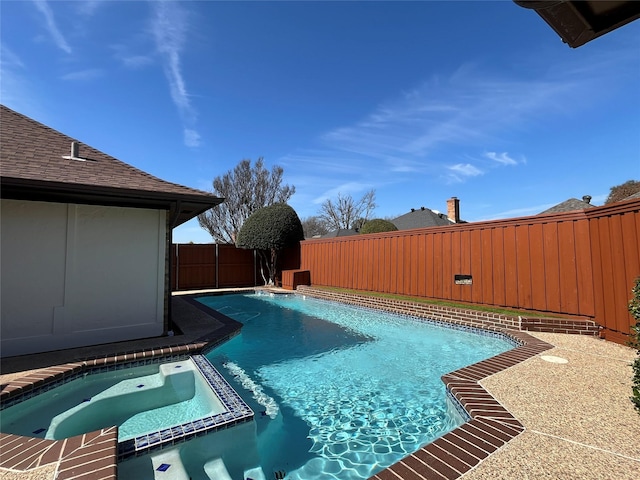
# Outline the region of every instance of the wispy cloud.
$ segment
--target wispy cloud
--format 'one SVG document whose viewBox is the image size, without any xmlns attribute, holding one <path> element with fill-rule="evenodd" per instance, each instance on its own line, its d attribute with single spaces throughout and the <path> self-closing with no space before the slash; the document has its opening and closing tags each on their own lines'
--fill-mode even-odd
<svg viewBox="0 0 640 480">
<path fill-rule="evenodd" d="M 78 13 L 84 16 L 93 16 L 100 7 L 106 3 L 106 0 L 84 0 L 81 2 L 77 2 L 77 9 Z"/>
<path fill-rule="evenodd" d="M 114 58 L 127 68 L 134 69 L 138 69 L 153 64 L 154 58 L 150 55 L 135 54 L 130 52 L 130 47 L 123 44 L 115 44 L 110 47 L 113 52 Z"/>
<path fill-rule="evenodd" d="M 72 54 L 72 50 L 68 43 L 60 31 L 57 25 L 52 11 L 49 4 L 46 0 L 33 0 L 36 7 L 41 12 L 45 19 L 46 27 L 58 48 L 59 48 L 68 54 Z"/>
<path fill-rule="evenodd" d="M 63 80 L 74 81 L 85 81 L 100 77 L 104 75 L 104 71 L 101 69 L 94 68 L 92 69 L 87 69 L 68 73 L 59 77 Z"/>
<path fill-rule="evenodd" d="M 478 176 L 483 174 L 484 172 L 478 168 L 468 163 L 460 163 L 447 167 L 449 171 L 446 176 L 448 183 L 455 183 L 462 182 L 468 178 Z"/>
<path fill-rule="evenodd" d="M 494 152 L 485 152 L 484 156 L 489 159 L 500 164 L 505 165 L 517 165 L 518 161 L 509 156 L 507 152 L 498 153 Z"/>
<path fill-rule="evenodd" d="M 477 176 L 483 173 L 480 169 L 472 165 L 467 163 L 468 164 L 456 164 L 448 167 L 449 169 L 457 174 L 467 177 L 470 176 Z"/>
<path fill-rule="evenodd" d="M 187 13 L 177 2 L 160 1 L 153 3 L 153 16 L 151 28 L 157 50 L 162 56 L 164 69 L 169 85 L 171 97 L 178 110 L 185 127 L 184 132 L 184 138 L 186 146 L 195 147 L 200 144 L 200 136 L 193 127 L 196 120 L 196 113 L 191 103 L 181 69 L 181 57 L 188 27 Z"/>
<path fill-rule="evenodd" d="M 372 185 L 368 183 L 352 182 L 347 182 L 323 192 L 321 195 L 313 199 L 312 203 L 317 204 L 322 204 L 325 200 L 337 198 L 338 194 L 344 196 L 350 195 L 353 196 L 361 192 L 365 192 L 371 189 Z"/>
<path fill-rule="evenodd" d="M 196 147 L 200 145 L 200 140 L 201 138 L 198 132 L 188 128 L 184 128 L 184 141 L 186 146 L 192 147 Z"/>
<path fill-rule="evenodd" d="M 28 107 L 34 102 L 34 96 L 31 92 L 30 80 L 26 73 L 26 66 L 22 59 L 4 42 L 0 44 L 0 79 L 0 96 L 2 103 L 12 108 L 24 112 L 31 111 L 34 109 Z"/>
</svg>

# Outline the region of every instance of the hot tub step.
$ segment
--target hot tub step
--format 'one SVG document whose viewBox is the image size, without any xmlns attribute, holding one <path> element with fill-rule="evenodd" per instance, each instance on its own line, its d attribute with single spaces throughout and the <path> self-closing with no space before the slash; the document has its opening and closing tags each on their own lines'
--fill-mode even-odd
<svg viewBox="0 0 640 480">
<path fill-rule="evenodd" d="M 212 480 L 232 480 L 232 479 L 228 472 L 222 459 L 218 458 L 213 460 L 206 463 L 204 467 L 205 472 L 208 477 Z"/>
<path fill-rule="evenodd" d="M 254 480 L 266 480 L 266 477 L 261 467 L 256 467 L 244 471 L 244 479 L 247 480 L 249 479 Z"/>
<path fill-rule="evenodd" d="M 183 465 L 180 457 L 179 450 L 175 449 L 162 452 L 151 456 L 154 472 L 154 480 L 189 480 L 190 478 Z"/>
</svg>

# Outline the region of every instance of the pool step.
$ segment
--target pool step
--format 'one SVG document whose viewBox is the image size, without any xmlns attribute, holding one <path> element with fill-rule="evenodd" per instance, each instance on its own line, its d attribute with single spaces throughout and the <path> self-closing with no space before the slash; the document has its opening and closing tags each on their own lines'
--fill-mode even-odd
<svg viewBox="0 0 640 480">
<path fill-rule="evenodd" d="M 261 467 L 256 467 L 244 471 L 244 479 L 247 480 L 251 479 L 252 480 L 266 480 L 266 477 Z"/>
<path fill-rule="evenodd" d="M 221 458 L 217 458 L 208 462 L 204 465 L 204 469 L 207 476 L 212 480 L 232 480 L 232 479 L 228 472 L 222 459 Z"/>
<path fill-rule="evenodd" d="M 190 478 L 185 469 L 182 463 L 179 450 L 175 449 L 160 453 L 151 456 L 154 472 L 154 480 L 189 480 Z"/>
</svg>

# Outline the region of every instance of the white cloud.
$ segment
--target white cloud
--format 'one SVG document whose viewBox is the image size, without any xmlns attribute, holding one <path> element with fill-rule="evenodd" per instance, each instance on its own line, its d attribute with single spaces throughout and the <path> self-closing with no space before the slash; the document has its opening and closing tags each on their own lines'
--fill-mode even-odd
<svg viewBox="0 0 640 480">
<path fill-rule="evenodd" d="M 196 112 L 192 106 L 183 76 L 181 66 L 181 56 L 185 41 L 186 33 L 188 27 L 187 18 L 187 13 L 178 3 L 165 1 L 153 2 L 153 16 L 151 28 L 157 51 L 162 55 L 165 74 L 168 81 L 171 97 L 179 112 L 185 127 L 185 145 L 192 146 L 199 143 L 199 135 L 195 138 L 192 126 L 195 122 Z M 187 131 L 193 132 L 187 135 Z"/>
<path fill-rule="evenodd" d="M 100 77 L 104 75 L 104 71 L 100 69 L 94 69 L 87 69 L 68 73 L 59 77 L 63 80 L 76 81 L 85 81 Z"/>
<path fill-rule="evenodd" d="M 47 1 L 45 0 L 33 0 L 37 8 L 43 15 L 45 19 L 47 30 L 48 28 L 49 33 L 58 47 L 59 48 L 68 54 L 72 54 L 72 50 L 64 37 L 58 28 L 52 11 Z"/>
<path fill-rule="evenodd" d="M 77 10 L 79 14 L 89 17 L 94 15 L 98 9 L 100 7 L 106 3 L 106 0 L 84 0 L 77 3 Z"/>
<path fill-rule="evenodd" d="M 127 68 L 136 69 L 143 68 L 154 63 L 154 58 L 150 55 L 144 55 L 131 53 L 128 46 L 123 44 L 117 44 L 109 46 L 114 53 L 114 58 Z"/>
<path fill-rule="evenodd" d="M 483 172 L 474 166 L 468 163 L 464 164 L 456 164 L 448 167 L 449 169 L 457 174 L 467 177 L 476 176 L 481 175 Z"/>
<path fill-rule="evenodd" d="M 201 142 L 201 138 L 199 133 L 192 129 L 186 128 L 184 130 L 184 142 L 186 146 L 191 147 L 196 147 L 200 146 Z"/>
<path fill-rule="evenodd" d="M 369 184 L 356 182 L 348 182 L 342 184 L 323 193 L 311 202 L 318 205 L 328 199 L 332 199 L 337 198 L 338 194 L 344 197 L 344 196 L 351 195 L 356 201 L 360 199 L 356 197 L 359 192 L 365 192 L 371 189 L 373 185 Z"/>
<path fill-rule="evenodd" d="M 485 157 L 490 159 L 503 165 L 517 165 L 519 162 L 509 156 L 508 152 L 503 152 L 499 154 L 495 152 L 486 152 L 484 155 Z"/>
<path fill-rule="evenodd" d="M 3 104 L 13 109 L 37 118 L 45 118 L 44 113 L 40 111 L 37 95 L 34 94 L 35 88 L 32 84 L 32 79 L 28 74 L 28 69 L 23 60 L 4 42 L 0 46 L 0 98 Z"/>
</svg>

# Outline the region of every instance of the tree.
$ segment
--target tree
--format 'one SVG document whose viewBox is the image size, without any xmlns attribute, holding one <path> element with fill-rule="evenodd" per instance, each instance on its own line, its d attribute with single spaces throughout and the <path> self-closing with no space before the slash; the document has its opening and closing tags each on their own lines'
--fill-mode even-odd
<svg viewBox="0 0 640 480">
<path fill-rule="evenodd" d="M 270 172 L 265 168 L 262 156 L 256 161 L 255 166 L 251 167 L 251 160 L 243 160 L 231 171 L 213 180 L 213 194 L 224 199 L 223 203 L 199 215 L 198 220 L 201 227 L 208 231 L 214 240 L 218 243 L 234 243 L 237 235 L 242 226 L 252 213 L 263 207 L 279 203 L 286 203 L 295 192 L 295 187 L 282 184 L 283 168 L 275 165 Z"/>
<path fill-rule="evenodd" d="M 255 249 L 258 253 L 262 261 L 261 270 L 265 285 L 274 285 L 277 269 L 277 259 L 279 252 L 283 249 L 294 245 L 304 238 L 302 225 L 295 211 L 288 204 L 278 203 L 256 210 L 246 221 L 240 230 L 237 236 L 236 246 L 240 248 Z M 265 277 L 263 266 L 268 270 L 268 278 Z"/>
<path fill-rule="evenodd" d="M 321 205 L 321 211 L 319 216 L 326 224 L 329 229 L 344 229 L 359 228 L 369 218 L 376 206 L 375 201 L 375 190 L 370 190 L 364 194 L 360 200 L 356 201 L 349 195 L 343 196 L 339 193 L 335 203 L 328 199 Z"/>
<path fill-rule="evenodd" d="M 306 218 L 301 221 L 303 228 L 305 238 L 312 238 L 316 236 L 321 236 L 327 234 L 329 231 L 325 223 L 320 217 L 316 216 L 311 216 Z"/>
<path fill-rule="evenodd" d="M 399 230 L 398 229 L 395 224 L 388 220 L 380 219 L 373 219 L 368 221 L 364 224 L 360 230 L 360 234 L 377 233 L 395 231 Z"/>
<path fill-rule="evenodd" d="M 605 202 L 606 204 L 614 203 L 623 200 L 628 197 L 636 193 L 640 192 L 640 181 L 630 180 L 622 184 L 615 186 L 611 187 L 610 193 Z"/>
</svg>

